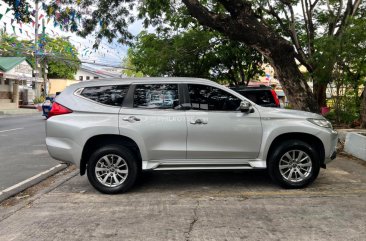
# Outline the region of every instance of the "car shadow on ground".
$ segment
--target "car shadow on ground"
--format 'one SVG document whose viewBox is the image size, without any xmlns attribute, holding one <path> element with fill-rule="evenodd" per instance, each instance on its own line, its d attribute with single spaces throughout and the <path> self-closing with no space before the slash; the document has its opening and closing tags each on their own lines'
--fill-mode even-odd
<svg viewBox="0 0 366 241">
<path fill-rule="evenodd" d="M 145 190 L 154 189 L 160 190 L 163 189 L 167 190 L 171 189 L 177 191 L 182 190 L 193 189 L 191 190 L 206 188 L 204 189 L 214 188 L 218 188 L 222 189 L 235 187 L 239 189 L 253 187 L 263 187 L 276 186 L 271 180 L 266 170 L 223 170 L 206 170 L 204 171 L 157 171 L 143 172 L 131 192 L 137 192 Z"/>
<path fill-rule="evenodd" d="M 242 191 L 270 189 L 281 189 L 270 178 L 266 170 L 198 170 L 196 171 L 148 171 L 142 172 L 139 178 L 134 185 L 128 192 L 130 194 L 157 193 L 168 193 L 172 194 L 182 192 L 213 192 L 232 191 L 230 192 Z M 77 176 L 71 179 L 59 187 L 57 188 L 57 192 L 86 193 L 100 193 L 91 186 L 86 175 L 82 176 Z"/>
</svg>

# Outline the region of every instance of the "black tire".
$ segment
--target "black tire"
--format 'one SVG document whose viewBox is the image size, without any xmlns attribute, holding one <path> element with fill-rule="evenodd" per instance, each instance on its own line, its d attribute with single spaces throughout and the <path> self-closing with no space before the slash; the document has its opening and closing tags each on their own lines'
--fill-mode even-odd
<svg viewBox="0 0 366 241">
<path fill-rule="evenodd" d="M 317 177 L 319 173 L 320 167 L 320 160 L 318 152 L 312 146 L 307 143 L 300 140 L 286 140 L 278 145 L 270 155 L 267 159 L 267 166 L 270 177 L 274 181 L 284 188 L 302 188 L 307 186 L 313 182 Z M 301 151 L 305 153 L 309 156 L 310 160 L 306 158 L 306 162 L 311 163 L 311 170 L 305 173 L 307 176 L 302 181 L 300 176 L 298 181 L 295 181 L 294 174 L 299 176 L 298 172 L 291 172 L 291 168 L 281 168 L 285 170 L 283 170 L 281 175 L 280 166 L 280 160 L 282 165 L 285 162 L 280 159 L 284 157 L 286 153 L 293 153 L 294 150 L 296 156 L 296 151 Z M 288 174 L 283 173 L 290 170 L 288 173 L 289 177 L 291 174 L 291 180 L 288 180 L 284 177 Z M 287 156 L 284 160 L 288 160 Z M 296 165 L 297 164 L 291 164 Z"/>
<path fill-rule="evenodd" d="M 125 147 L 117 145 L 108 145 L 96 150 L 90 157 L 89 161 L 87 165 L 87 174 L 89 181 L 93 187 L 102 193 L 108 194 L 112 194 L 123 193 L 127 191 L 132 187 L 136 180 L 138 176 L 139 171 L 138 165 L 139 161 L 138 160 L 131 150 Z M 102 158 L 106 156 L 112 158 L 117 162 L 118 157 L 121 157 L 123 161 L 122 165 L 124 165 L 123 169 L 127 170 L 126 178 L 118 177 L 122 183 L 115 186 L 107 186 L 103 184 L 100 178 L 105 179 L 104 178 L 108 173 L 107 181 L 109 180 L 114 182 L 115 179 L 112 178 L 115 172 L 117 178 L 119 168 L 114 168 L 112 173 L 110 168 L 102 168 L 104 169 L 108 169 L 108 171 L 101 171 L 106 172 L 105 176 L 97 177 L 96 170 L 97 165 L 100 165 Z"/>
</svg>

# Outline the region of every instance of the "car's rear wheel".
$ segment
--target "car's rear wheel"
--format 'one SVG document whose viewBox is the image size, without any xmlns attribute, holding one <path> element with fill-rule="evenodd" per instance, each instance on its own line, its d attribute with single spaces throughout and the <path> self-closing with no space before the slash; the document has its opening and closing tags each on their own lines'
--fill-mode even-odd
<svg viewBox="0 0 366 241">
<path fill-rule="evenodd" d="M 299 140 L 287 140 L 280 144 L 270 155 L 268 161 L 268 170 L 270 175 L 273 180 L 282 186 L 286 188 L 302 188 L 310 184 L 315 180 L 319 173 L 320 167 L 319 159 L 319 155 L 313 147 L 307 143 Z"/>
<path fill-rule="evenodd" d="M 97 150 L 92 154 L 89 160 L 87 167 L 87 173 L 89 181 L 97 190 L 103 193 L 110 194 L 122 193 L 127 191 L 135 182 L 137 178 L 138 170 L 137 164 L 137 160 L 134 154 L 129 149 L 122 146 L 114 145 L 108 145 Z"/>
</svg>

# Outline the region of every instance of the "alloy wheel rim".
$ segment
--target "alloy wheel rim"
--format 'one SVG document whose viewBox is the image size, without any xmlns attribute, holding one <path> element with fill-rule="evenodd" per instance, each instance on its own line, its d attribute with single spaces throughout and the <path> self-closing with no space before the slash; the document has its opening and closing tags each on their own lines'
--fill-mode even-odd
<svg viewBox="0 0 366 241">
<path fill-rule="evenodd" d="M 95 174 L 97 178 L 100 183 L 107 187 L 115 187 L 121 185 L 126 179 L 128 175 L 128 166 L 126 161 L 121 157 L 115 154 L 108 154 L 104 156 L 103 156 L 97 161 L 95 169 Z"/>
<path fill-rule="evenodd" d="M 312 171 L 312 162 L 310 157 L 306 152 L 299 150 L 291 150 L 287 152 L 281 157 L 279 164 L 279 169 L 281 174 L 284 179 L 290 182 L 300 182 L 305 180 L 309 178 Z"/>
</svg>

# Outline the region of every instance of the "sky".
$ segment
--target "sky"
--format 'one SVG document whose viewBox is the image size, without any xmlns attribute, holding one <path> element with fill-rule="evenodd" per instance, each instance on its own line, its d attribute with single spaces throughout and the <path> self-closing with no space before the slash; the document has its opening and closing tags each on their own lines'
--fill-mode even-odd
<svg viewBox="0 0 366 241">
<path fill-rule="evenodd" d="M 42 19 L 45 19 L 46 30 L 44 32 L 51 37 L 69 37 L 69 41 L 75 46 L 78 51 L 80 60 L 83 61 L 101 63 L 105 65 L 120 66 L 122 60 L 127 54 L 128 47 L 119 43 L 116 41 L 109 43 L 105 40 L 102 41 L 98 50 L 94 50 L 92 47 L 94 43 L 94 37 L 91 35 L 84 38 L 78 36 L 74 33 L 62 31 L 58 26 L 54 28 L 54 23 L 52 19 L 48 19 L 45 13 L 40 6 L 39 15 L 39 23 L 42 23 Z M 34 39 L 35 35 L 34 33 L 35 29 L 32 23 L 24 24 L 19 24 L 15 21 L 13 21 L 14 17 L 14 12 L 10 10 L 11 11 L 6 12 L 9 7 L 7 4 L 0 0 L 0 12 L 3 16 L 0 21 L 0 28 L 3 29 L 6 25 L 6 32 L 11 35 L 15 35 L 20 39 L 24 39 L 29 40 Z M 129 26 L 129 31 L 134 35 L 139 34 L 143 29 L 141 21 L 137 21 Z M 87 66 L 97 68 L 104 68 L 104 66 L 93 65 L 87 64 Z M 34 1 L 27 1 L 30 3 L 34 5 Z M 12 26 L 15 26 L 15 33 L 14 31 Z M 42 27 L 38 30 L 41 31 Z"/>
</svg>

